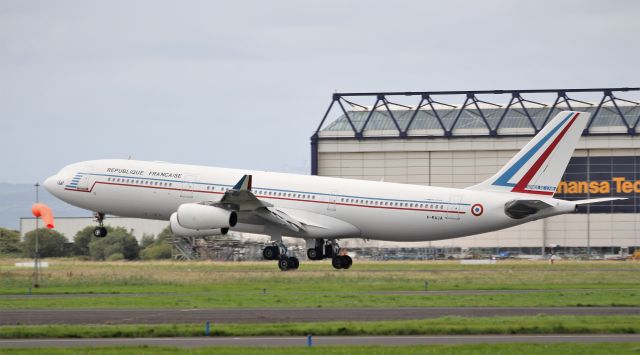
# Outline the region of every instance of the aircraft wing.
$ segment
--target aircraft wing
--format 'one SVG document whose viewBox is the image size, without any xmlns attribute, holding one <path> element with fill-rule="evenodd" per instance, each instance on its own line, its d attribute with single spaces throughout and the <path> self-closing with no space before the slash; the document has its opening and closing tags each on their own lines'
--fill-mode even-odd
<svg viewBox="0 0 640 355">
<path fill-rule="evenodd" d="M 240 223 L 276 226 L 283 230 L 283 234 L 305 237 L 324 238 L 355 236 L 360 234 L 359 230 L 351 224 L 335 218 L 321 214 L 296 209 L 276 208 L 271 204 L 258 198 L 251 191 L 252 175 L 244 175 L 234 187 L 226 192 L 220 200 L 212 205 L 219 207 L 236 211 L 238 215 L 238 222 Z"/>
</svg>

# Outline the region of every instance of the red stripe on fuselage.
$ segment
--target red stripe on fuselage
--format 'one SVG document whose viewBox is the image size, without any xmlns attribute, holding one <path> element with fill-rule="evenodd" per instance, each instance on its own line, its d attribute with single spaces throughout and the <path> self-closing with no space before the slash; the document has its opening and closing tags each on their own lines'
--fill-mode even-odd
<svg viewBox="0 0 640 355">
<path fill-rule="evenodd" d="M 284 197 L 264 196 L 256 195 L 257 198 L 285 200 L 303 202 L 327 204 L 333 204 L 337 205 L 357 207 L 376 208 L 398 210 L 420 211 L 429 212 L 447 213 L 458 214 L 466 214 L 466 212 L 460 211 L 437 210 L 433 209 L 425 209 L 405 207 L 384 206 L 372 205 L 366 205 L 324 201 L 300 199 Z M 91 192 L 97 184 L 111 185 L 129 187 L 138 187 L 156 189 L 180 191 L 199 193 L 219 194 L 220 195 L 224 194 L 223 192 L 219 192 L 202 190 L 187 190 L 175 188 L 156 186 L 138 185 L 97 181 L 93 183 L 91 188 L 87 190 L 64 188 L 68 191 L 83 192 Z"/>
<path fill-rule="evenodd" d="M 551 195 L 555 192 L 547 191 L 527 190 L 526 188 L 540 168 L 550 155 L 566 133 L 578 117 L 580 113 L 576 113 L 575 115 L 567 125 L 563 129 L 560 133 L 554 140 L 551 144 L 543 153 L 512 190 L 512 192 L 516 192 L 534 194 Z"/>
</svg>

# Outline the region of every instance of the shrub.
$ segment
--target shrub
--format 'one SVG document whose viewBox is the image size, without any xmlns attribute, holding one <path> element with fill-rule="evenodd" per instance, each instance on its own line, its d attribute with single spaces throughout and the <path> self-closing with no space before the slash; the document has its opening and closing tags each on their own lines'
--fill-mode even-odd
<svg viewBox="0 0 640 355">
<path fill-rule="evenodd" d="M 114 254 L 121 254 L 124 259 L 131 260 L 137 259 L 139 256 L 140 248 L 137 241 L 133 235 L 121 227 L 111 228 L 113 227 L 107 227 L 108 233 L 106 237 L 102 238 L 93 238 L 89 245 L 89 253 L 92 259 L 97 260 L 105 260 Z"/>
<path fill-rule="evenodd" d="M 29 232 L 25 236 L 23 254 L 27 257 L 35 257 L 35 252 L 36 232 L 38 237 L 38 246 L 40 257 L 58 257 L 67 256 L 68 252 L 64 245 L 69 242 L 64 235 L 54 230 L 42 228 Z"/>
<path fill-rule="evenodd" d="M 0 254 L 15 254 L 21 252 L 21 245 L 19 232 L 2 228 L 0 228 Z"/>
</svg>

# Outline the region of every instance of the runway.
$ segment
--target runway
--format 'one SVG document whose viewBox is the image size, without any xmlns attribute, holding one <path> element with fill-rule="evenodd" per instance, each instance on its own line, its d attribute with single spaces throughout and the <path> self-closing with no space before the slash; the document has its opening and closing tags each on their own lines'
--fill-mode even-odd
<svg viewBox="0 0 640 355">
<path fill-rule="evenodd" d="M 470 344 L 531 343 L 545 344 L 554 343 L 601 343 L 605 342 L 624 343 L 640 343 L 640 335 L 636 334 L 628 335 L 498 335 L 462 336 L 336 336 L 312 337 L 313 346 L 344 345 L 401 345 Z M 281 347 L 286 346 L 307 346 L 307 337 L 198 337 L 196 338 L 111 338 L 77 339 L 0 339 L 0 348 L 68 347 L 125 346 L 145 345 L 152 346 L 193 347 L 220 346 L 246 346 L 250 347 L 267 346 Z"/>
<path fill-rule="evenodd" d="M 599 316 L 616 315 L 640 315 L 640 307 L 409 307 L 405 308 L 253 308 L 231 309 L 58 309 L 26 310 L 0 310 L 0 325 L 75 324 L 150 324 L 173 323 L 202 323 L 209 321 L 216 323 L 268 323 L 301 322 L 358 321 L 404 320 L 434 318 L 449 316 L 472 317 L 511 316 L 530 316 L 542 314 L 551 315 Z"/>
</svg>

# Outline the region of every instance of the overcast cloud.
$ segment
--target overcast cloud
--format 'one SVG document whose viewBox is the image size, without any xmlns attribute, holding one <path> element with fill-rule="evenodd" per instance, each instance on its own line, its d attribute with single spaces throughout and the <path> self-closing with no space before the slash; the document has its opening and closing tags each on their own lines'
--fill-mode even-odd
<svg viewBox="0 0 640 355">
<path fill-rule="evenodd" d="M 102 158 L 133 158 L 231 167 L 308 173 L 310 162 L 309 138 L 320 120 L 334 91 L 433 90 L 639 86 L 640 2 L 634 1 L 384 1 L 48 1 L 0 0 L 0 182 L 39 182 L 71 162 Z"/>
</svg>

